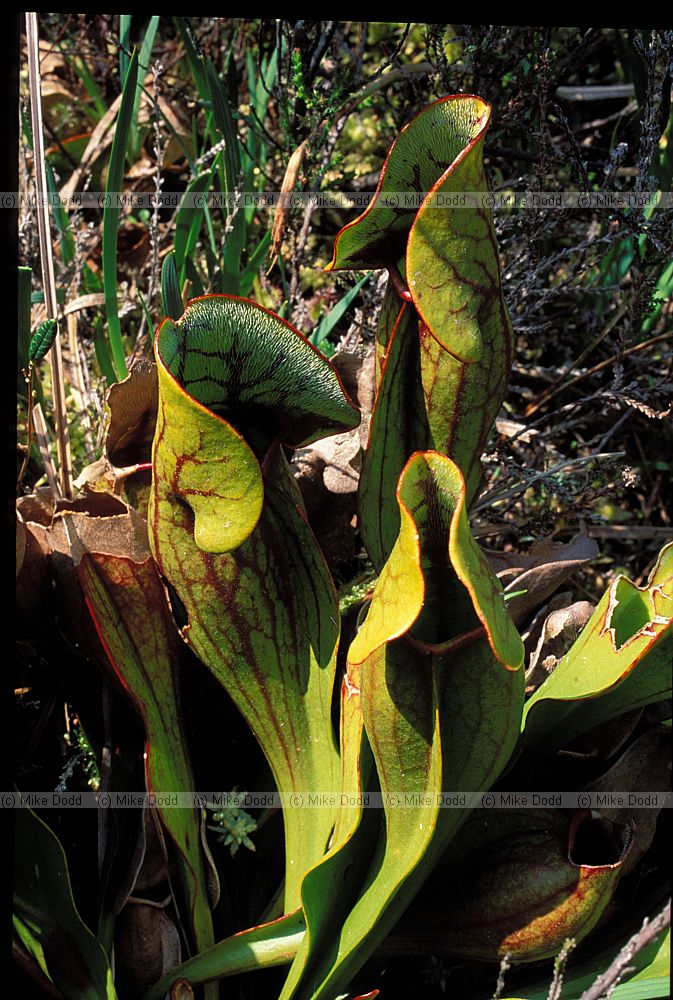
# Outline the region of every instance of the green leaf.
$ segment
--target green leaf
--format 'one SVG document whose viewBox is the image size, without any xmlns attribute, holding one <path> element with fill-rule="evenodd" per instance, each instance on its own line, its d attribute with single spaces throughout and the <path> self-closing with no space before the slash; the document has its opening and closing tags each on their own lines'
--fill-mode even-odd
<svg viewBox="0 0 673 1000">
<path fill-rule="evenodd" d="M 131 21 L 132 15 L 126 14 L 119 14 L 119 63 L 120 79 L 124 80 L 127 74 L 130 60 L 129 54 L 131 47 L 130 35 L 131 29 Z"/>
<path fill-rule="evenodd" d="M 162 302 L 165 315 L 176 320 L 182 316 L 184 309 L 176 264 L 176 254 L 172 250 L 164 259 L 161 278 L 162 284 Z"/>
<path fill-rule="evenodd" d="M 641 327 L 641 332 L 645 334 L 649 333 L 655 325 L 659 317 L 666 302 L 669 301 L 673 293 L 673 261 L 671 261 L 662 268 L 656 283 L 654 298 L 654 308 L 648 314 L 644 320 Z"/>
<path fill-rule="evenodd" d="M 386 829 L 379 842 L 358 900 L 346 910 L 341 926 L 332 918 L 332 942 L 312 930 L 316 946 L 298 983 L 291 977 L 282 998 L 327 1000 L 346 988 L 353 975 L 387 934 L 431 871 L 438 857 L 467 816 L 467 809 L 441 809 L 442 794 L 487 789 L 503 770 L 515 744 L 523 700 L 522 644 L 512 625 L 498 584 L 469 534 L 465 514 L 465 485 L 457 466 L 443 455 L 428 453 L 412 456 L 397 487 L 402 518 L 399 538 L 376 586 L 368 616 L 349 653 L 349 670 L 358 665 L 364 727 L 373 753 L 384 801 Z M 335 857 L 344 867 L 351 860 L 344 850 Z M 305 879 L 317 882 L 321 865 Z"/>
<path fill-rule="evenodd" d="M 203 280 L 192 259 L 187 257 L 185 260 L 185 273 L 191 284 L 192 291 L 199 295 L 199 296 L 205 294 Z"/>
<path fill-rule="evenodd" d="M 258 275 L 264 261 L 271 242 L 271 232 L 267 231 L 250 255 L 246 266 L 241 275 L 240 282 L 240 290 L 242 295 L 248 295 L 253 287 L 254 282 Z"/>
<path fill-rule="evenodd" d="M 114 672 L 142 717 L 147 736 L 146 773 L 148 791 L 158 794 L 189 791 L 195 787 L 187 746 L 179 688 L 176 630 L 166 600 L 164 589 L 149 551 L 145 522 L 133 511 L 105 519 L 105 528 L 113 542 L 103 538 L 97 543 L 82 531 L 83 515 L 67 515 L 65 522 L 82 589 L 99 638 Z M 206 865 L 201 851 L 200 810 L 158 807 L 161 821 L 177 848 L 182 886 L 186 905 L 182 920 L 198 950 L 207 947 L 214 941 L 207 893 Z"/>
<path fill-rule="evenodd" d="M 117 240 L 120 209 L 116 197 L 121 190 L 124 176 L 125 161 L 131 130 L 138 72 L 138 56 L 135 50 L 124 78 L 122 97 L 111 152 L 106 187 L 106 200 L 103 214 L 102 237 L 102 263 L 105 306 L 109 335 L 109 340 L 116 381 L 126 377 L 127 367 L 118 311 L 117 294 Z"/>
<path fill-rule="evenodd" d="M 129 139 L 129 155 L 134 162 L 139 156 L 141 151 L 140 146 L 138 122 L 138 113 L 145 77 L 150 67 L 151 55 L 160 19 L 160 15 L 153 15 L 150 19 L 146 29 L 139 55 L 139 75 L 136 85 L 131 120 L 131 127 Z"/>
<path fill-rule="evenodd" d="M 305 924 L 302 911 L 298 909 L 274 921 L 238 933 L 220 941 L 204 951 L 171 970 L 147 991 L 142 1000 L 163 1000 L 171 986 L 177 979 L 184 978 L 192 985 L 199 985 L 245 972 L 290 964 L 305 934 Z"/>
<path fill-rule="evenodd" d="M 46 977 L 51 981 L 44 952 L 38 937 L 32 934 L 28 926 L 18 917 L 14 913 L 13 918 L 13 928 L 16 935 L 24 947 L 33 958 Z"/>
<path fill-rule="evenodd" d="M 102 374 L 106 378 L 108 385 L 113 385 L 118 381 L 116 373 L 113 365 L 109 342 L 105 337 L 103 319 L 101 315 L 97 315 L 94 320 L 93 327 L 94 351 L 96 358 Z"/>
<path fill-rule="evenodd" d="M 227 183 L 227 193 L 232 193 L 238 185 L 241 163 L 238 134 L 226 91 L 211 60 L 205 60 L 205 75 L 215 124 L 225 142 L 224 158 Z"/>
<path fill-rule="evenodd" d="M 61 258 L 64 264 L 69 264 L 73 261 L 76 251 L 75 239 L 70 230 L 70 223 L 68 215 L 60 201 L 51 163 L 46 158 L 45 165 L 48 191 L 50 196 L 54 221 L 61 236 L 60 246 L 61 250 Z"/>
<path fill-rule="evenodd" d="M 140 290 L 138 288 L 137 294 L 147 322 L 149 331 L 153 331 L 153 327 L 152 316 L 150 312 L 146 301 Z"/>
<path fill-rule="evenodd" d="M 54 343 L 58 333 L 58 327 L 55 319 L 47 319 L 37 328 L 30 341 L 28 352 L 28 360 L 32 363 L 37 363 L 43 359 L 49 352 Z"/>
<path fill-rule="evenodd" d="M 83 85 L 96 111 L 91 116 L 94 122 L 99 121 L 105 114 L 107 110 L 107 106 L 102 92 L 91 73 L 84 58 L 80 56 L 71 56 L 64 45 L 59 45 L 59 48 L 69 65 L 73 67 L 76 73 Z"/>
<path fill-rule="evenodd" d="M 468 486 L 468 507 L 481 485 L 481 456 L 488 434 L 503 399 L 511 365 L 513 334 L 501 288 L 495 235 L 489 209 L 484 205 L 461 205 L 462 192 L 487 192 L 482 159 L 483 142 L 491 108 L 477 97 L 459 95 L 442 99 L 427 107 L 402 130 L 391 147 L 374 198 L 367 210 L 338 234 L 329 270 L 370 267 L 388 268 L 392 275 L 377 334 L 382 361 L 396 338 L 412 339 L 414 344 L 398 343 L 389 371 L 385 362 L 370 434 L 370 444 L 361 479 L 360 521 L 370 557 L 378 570 L 387 557 L 396 525 L 380 528 L 378 523 L 394 505 L 391 489 L 412 451 L 431 448 L 448 455 L 459 465 Z M 405 447 L 392 441 L 404 427 Z M 417 198 L 427 192 L 428 196 L 418 208 Z M 371 550 L 369 538 L 379 536 Z M 412 411 L 401 408 L 406 401 Z"/>
<path fill-rule="evenodd" d="M 306 933 L 299 945 L 295 959 L 283 989 L 282 998 L 291 997 L 300 982 L 310 980 L 316 973 L 316 957 L 324 964 L 333 963 L 337 958 L 340 928 L 349 911 L 356 901 L 371 862 L 378 835 L 379 817 L 377 810 L 363 808 L 373 775 L 373 758 L 364 730 L 361 699 L 361 665 L 348 663 L 347 672 L 342 682 L 340 725 L 341 775 L 338 797 L 340 808 L 329 851 L 304 877 L 301 888 L 301 898 L 306 927 Z"/>
<path fill-rule="evenodd" d="M 309 339 L 318 349 L 323 349 L 323 343 L 327 341 L 331 332 L 338 324 L 349 309 L 351 304 L 363 286 L 369 279 L 371 275 L 367 274 L 354 285 L 326 315 L 322 317 Z"/>
<path fill-rule="evenodd" d="M 246 52 L 246 64 L 250 101 L 251 115 L 245 116 L 239 107 L 239 119 L 244 120 L 248 128 L 247 143 L 240 146 L 244 164 L 244 190 L 263 190 L 265 185 L 264 168 L 267 161 L 267 143 L 263 130 L 263 125 L 271 92 L 276 81 L 277 65 L 277 54 L 275 48 L 269 59 L 262 59 L 259 70 L 250 51 Z M 254 202 L 244 207 L 246 226 L 251 225 L 258 207 Z M 240 293 L 248 294 L 242 284 Z"/>
<path fill-rule="evenodd" d="M 18 382 L 19 390 L 25 394 L 26 390 L 22 370 L 27 370 L 29 358 L 29 349 L 31 338 L 31 295 L 32 269 L 28 267 L 18 267 L 18 305 L 17 309 L 18 329 Z"/>
<path fill-rule="evenodd" d="M 184 46 L 190 70 L 200 97 L 203 102 L 207 102 L 209 98 L 208 84 L 203 63 L 197 50 L 192 30 L 187 19 L 182 17 L 175 17 L 174 20 Z"/>
<path fill-rule="evenodd" d="M 215 126 L 225 143 L 224 156 L 226 188 L 226 195 L 231 196 L 240 188 L 241 160 L 240 141 L 227 94 L 223 85 L 211 60 L 204 60 L 206 77 Z M 246 231 L 245 216 L 242 203 L 235 208 L 227 209 L 227 226 L 229 230 L 225 243 L 223 258 L 223 291 L 237 295 L 240 290 L 239 274 L 241 254 L 246 244 Z"/>
<path fill-rule="evenodd" d="M 536 759 L 562 746 L 598 725 L 627 711 L 671 697 L 671 664 L 673 656 L 673 549 L 672 542 L 662 550 L 646 584 L 639 588 L 624 576 L 618 576 L 603 597 L 583 631 L 570 650 L 526 704 L 522 725 L 523 735 L 522 752 Z"/>
<path fill-rule="evenodd" d="M 180 276 L 181 283 L 184 282 L 186 258 L 191 254 L 198 239 L 203 219 L 209 211 L 204 199 L 203 207 L 188 204 L 186 198 L 184 203 L 177 212 L 174 244 L 176 265 Z M 186 195 L 206 193 L 211 185 L 216 164 L 212 164 L 211 170 L 194 178 L 186 188 Z M 178 318 L 181 313 L 173 318 Z"/>
<path fill-rule="evenodd" d="M 343 392 L 334 368 L 294 329 L 255 303 L 230 296 L 210 296 L 191 302 L 180 321 L 165 320 L 157 334 L 156 351 L 159 370 L 160 404 L 154 446 L 154 481 L 149 513 L 152 549 L 162 575 L 172 584 L 188 618 L 182 635 L 228 691 L 253 730 L 269 760 L 277 785 L 284 792 L 335 788 L 338 762 L 331 723 L 330 706 L 339 631 L 338 603 L 330 576 L 304 515 L 302 502 L 278 440 L 299 444 L 358 424 L 358 414 Z M 302 874 L 324 853 L 334 817 L 329 809 L 286 809 L 286 909 L 297 907 Z"/>
<path fill-rule="evenodd" d="M 28 807 L 19 807 L 15 813 L 14 842 L 14 910 L 25 931 L 20 935 L 26 946 L 31 939 L 35 944 L 30 953 L 42 956 L 43 968 L 67 1000 L 116 1000 L 117 995 L 112 980 L 112 975 L 104 951 L 78 914 L 72 895 L 66 858 L 62 846 L 51 830 Z"/>
</svg>

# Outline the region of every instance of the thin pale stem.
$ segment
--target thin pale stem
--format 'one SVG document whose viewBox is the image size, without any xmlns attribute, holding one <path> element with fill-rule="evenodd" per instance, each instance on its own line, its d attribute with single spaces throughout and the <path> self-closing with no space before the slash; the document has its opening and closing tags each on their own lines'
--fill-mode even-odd
<svg viewBox="0 0 673 1000">
<path fill-rule="evenodd" d="M 28 12 L 26 16 L 29 80 L 33 142 L 33 154 L 37 195 L 37 213 L 41 262 L 46 314 L 49 319 L 56 319 L 58 310 L 51 241 L 41 102 L 41 83 L 39 63 L 39 41 L 36 12 Z M 73 496 L 72 466 L 67 421 L 63 367 L 60 341 L 58 335 L 49 353 L 59 469 L 57 482 L 52 489 L 69 499 Z"/>
<path fill-rule="evenodd" d="M 47 425 L 39 402 L 35 402 L 33 406 L 33 420 L 37 441 L 48 482 L 53 495 L 57 498 L 60 494 L 57 479 L 57 474 L 49 448 Z"/>
</svg>

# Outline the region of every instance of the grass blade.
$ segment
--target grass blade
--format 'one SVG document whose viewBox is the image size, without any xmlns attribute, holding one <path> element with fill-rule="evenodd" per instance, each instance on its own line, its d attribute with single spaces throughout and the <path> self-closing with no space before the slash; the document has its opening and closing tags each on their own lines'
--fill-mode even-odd
<svg viewBox="0 0 673 1000">
<path fill-rule="evenodd" d="M 119 62 L 120 80 L 124 81 L 126 77 L 130 60 L 129 54 L 131 46 L 130 39 L 131 19 L 131 15 L 127 14 L 119 14 Z"/>
<path fill-rule="evenodd" d="M 330 334 L 345 314 L 358 293 L 370 276 L 370 272 L 357 282 L 321 320 L 316 328 L 308 338 L 312 344 L 320 349 L 328 339 Z"/>
<path fill-rule="evenodd" d="M 91 74 L 83 57 L 79 57 L 69 58 L 64 48 L 60 47 L 62 52 L 67 60 L 74 69 L 92 102 L 94 106 L 96 114 L 96 121 L 100 120 L 107 111 L 107 107 L 101 90 Z"/>
<path fill-rule="evenodd" d="M 224 158 L 225 172 L 225 186 L 227 195 L 232 195 L 240 185 L 241 165 L 241 146 L 227 93 L 212 61 L 205 61 L 206 75 L 215 126 L 225 142 Z M 241 255 L 246 242 L 246 227 L 245 216 L 242 204 L 234 209 L 227 207 L 227 235 L 223 254 L 222 291 L 235 294 L 240 293 L 239 276 Z"/>
<path fill-rule="evenodd" d="M 191 293 L 191 297 L 197 297 L 202 296 L 205 292 L 205 290 L 202 279 L 198 272 L 194 263 L 191 258 L 187 258 L 185 262 L 186 275 L 192 286 Z"/>
<path fill-rule="evenodd" d="M 32 269 L 28 267 L 18 267 L 18 391 L 25 395 L 26 389 L 22 370 L 28 368 L 28 353 L 31 336 L 31 297 Z"/>
<path fill-rule="evenodd" d="M 173 250 L 165 257 L 162 268 L 162 298 L 164 315 L 176 320 L 182 316 L 184 309 L 180 288 L 176 263 L 176 255 Z"/>
<path fill-rule="evenodd" d="M 138 73 L 138 54 L 134 51 L 124 83 L 120 108 L 112 148 L 106 188 L 106 201 L 103 215 L 102 238 L 102 258 L 105 305 L 109 336 L 109 341 L 116 382 L 127 375 L 127 368 L 118 311 L 117 294 L 117 242 L 120 209 L 115 196 L 121 189 L 124 175 L 125 157 L 129 139 Z"/>
<path fill-rule="evenodd" d="M 109 344 L 104 334 L 104 326 L 102 317 L 99 315 L 94 319 L 93 330 L 94 352 L 100 369 L 108 384 L 111 385 L 118 381 L 116 373 L 113 364 Z"/>
<path fill-rule="evenodd" d="M 60 234 L 61 257 L 64 264 L 69 264 L 74 260 L 75 252 L 75 239 L 70 230 L 69 218 L 67 213 L 57 196 L 57 189 L 51 164 L 47 158 L 45 164 L 47 183 L 52 205 L 54 221 Z"/>
<path fill-rule="evenodd" d="M 211 60 L 206 60 L 205 65 L 210 101 L 213 113 L 215 126 L 226 143 L 224 160 L 227 185 L 227 193 L 233 192 L 238 183 L 241 164 L 238 134 L 227 95 L 224 87 Z"/>
<path fill-rule="evenodd" d="M 253 286 L 254 280 L 263 264 L 269 247 L 271 242 L 271 232 L 267 231 L 250 256 L 247 264 L 240 277 L 240 293 L 244 296 L 248 296 Z"/>
<path fill-rule="evenodd" d="M 159 15 L 155 15 L 150 18 L 141 47 L 139 57 L 139 73 L 136 85 L 132 117 L 131 132 L 129 143 L 129 152 L 131 157 L 134 161 L 140 156 L 140 147 L 138 121 L 138 113 L 145 76 L 150 67 L 151 55 L 160 19 Z"/>
<path fill-rule="evenodd" d="M 143 310 L 150 334 L 150 340 L 152 340 L 154 335 L 154 326 L 149 308 L 145 299 L 139 289 L 137 293 Z"/>
<path fill-rule="evenodd" d="M 192 248 L 192 233 L 195 219 L 201 217 L 207 209 L 206 205 L 199 207 L 187 203 L 187 197 L 178 212 L 176 218 L 176 226 L 174 242 L 175 263 L 183 281 L 184 273 L 185 259 Z M 203 193 L 207 191 L 212 181 L 215 165 L 214 163 L 210 171 L 193 179 L 188 186 L 185 193 L 186 196 Z M 199 223 L 197 237 L 201 227 Z"/>
<path fill-rule="evenodd" d="M 190 25 L 185 18 L 175 16 L 174 20 L 184 46 L 185 52 L 192 76 L 201 100 L 206 104 L 209 100 L 209 90 L 203 65 L 195 44 L 194 37 Z"/>
</svg>

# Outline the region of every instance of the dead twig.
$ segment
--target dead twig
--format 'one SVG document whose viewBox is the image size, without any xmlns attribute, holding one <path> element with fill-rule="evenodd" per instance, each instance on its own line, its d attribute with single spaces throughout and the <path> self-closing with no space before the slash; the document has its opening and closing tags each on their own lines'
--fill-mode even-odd
<svg viewBox="0 0 673 1000">
<path fill-rule="evenodd" d="M 525 412 L 525 417 L 530 417 L 545 403 L 555 396 L 562 390 L 564 382 L 570 372 L 581 364 L 592 351 L 600 344 L 627 312 L 626 306 L 622 306 L 613 316 L 596 338 L 584 349 L 576 359 L 567 366 L 555 382 L 541 393 L 538 399 L 528 406 Z"/>
<path fill-rule="evenodd" d="M 524 492 L 532 485 L 537 482 L 548 479 L 561 472 L 567 472 L 576 470 L 597 459 L 619 458 L 624 456 L 625 452 L 605 452 L 582 457 L 577 459 L 566 459 L 545 470 L 534 474 L 510 488 L 500 491 L 494 490 L 483 495 L 479 502 L 472 507 L 472 515 L 495 504 Z"/>
<path fill-rule="evenodd" d="M 589 537 L 607 539 L 621 538 L 632 540 L 661 539 L 663 543 L 668 539 L 673 537 L 673 528 L 668 527 L 641 525 L 625 525 L 589 525 L 588 530 Z"/>
<path fill-rule="evenodd" d="M 670 900 L 659 915 L 650 922 L 647 917 L 640 929 L 624 946 L 608 968 L 581 996 L 580 1000 L 600 1000 L 611 992 L 622 977 L 630 968 L 630 964 L 636 954 L 652 942 L 670 925 L 671 905 Z"/>
<path fill-rule="evenodd" d="M 582 380 L 593 375 L 626 357 L 643 350 L 658 343 L 673 339 L 673 335 L 670 331 L 661 334 L 626 349 L 619 354 L 615 354 L 582 373 L 579 374 L 569 381 L 558 385 L 557 389 L 551 395 L 547 397 L 547 400 L 560 391 L 571 388 Z M 538 403 L 532 404 L 525 414 L 527 416 L 536 411 L 538 407 L 542 402 Z"/>
<path fill-rule="evenodd" d="M 505 973 L 511 968 L 511 955 L 508 951 L 501 960 L 498 977 L 495 991 L 491 1000 L 500 1000 L 505 986 Z"/>
<path fill-rule="evenodd" d="M 576 86 L 557 86 L 555 93 L 558 98 L 573 101 L 594 101 L 610 99 L 621 99 L 634 96 L 635 92 L 634 84 L 629 83 L 625 84 L 594 85 Z"/>
<path fill-rule="evenodd" d="M 294 151 L 289 159 L 281 187 L 279 203 L 274 218 L 270 251 L 271 263 L 269 271 L 273 268 L 281 248 L 290 208 L 290 195 L 294 190 L 298 175 L 308 150 L 308 144 L 305 139 Z"/>
</svg>

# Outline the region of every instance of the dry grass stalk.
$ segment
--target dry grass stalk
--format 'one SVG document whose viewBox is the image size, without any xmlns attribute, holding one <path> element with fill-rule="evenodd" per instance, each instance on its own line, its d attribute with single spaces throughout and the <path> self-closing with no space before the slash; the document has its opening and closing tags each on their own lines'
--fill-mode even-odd
<svg viewBox="0 0 673 1000">
<path fill-rule="evenodd" d="M 28 12 L 26 16 L 32 127 L 35 175 L 37 194 L 37 213 L 45 304 L 47 317 L 56 319 L 58 311 L 50 230 L 41 101 L 38 30 L 36 12 Z M 57 447 L 59 462 L 58 488 L 54 482 L 53 488 L 69 499 L 73 496 L 72 467 L 67 421 L 63 367 L 60 343 L 58 335 L 48 355 L 51 367 L 52 390 L 55 414 Z M 38 413 L 34 408 L 34 421 Z"/>
</svg>

